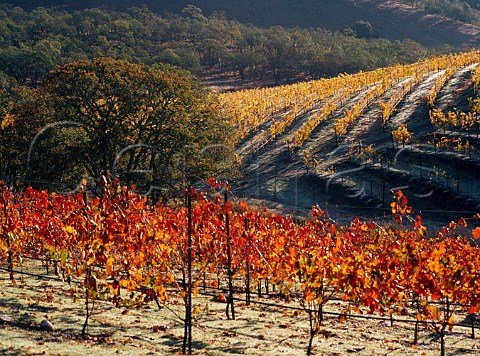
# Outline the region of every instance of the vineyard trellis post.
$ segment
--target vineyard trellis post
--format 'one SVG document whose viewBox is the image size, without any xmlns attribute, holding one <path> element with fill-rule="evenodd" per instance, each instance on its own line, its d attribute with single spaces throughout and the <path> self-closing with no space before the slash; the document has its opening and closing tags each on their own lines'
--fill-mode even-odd
<svg viewBox="0 0 480 356">
<path fill-rule="evenodd" d="M 82 328 L 81 335 L 83 339 L 87 339 L 87 332 L 88 322 L 94 310 L 95 304 L 95 297 L 92 298 L 91 291 L 95 291 L 96 287 L 96 281 L 95 277 L 91 273 L 91 267 L 87 266 L 85 269 L 85 278 L 84 282 L 85 296 L 85 311 L 86 313 L 84 323 Z M 87 192 L 88 191 L 84 190 L 82 195 L 83 201 L 83 216 L 85 220 L 86 233 L 90 238 L 92 234 L 91 225 L 88 213 L 88 197 Z M 92 300 L 92 304 L 90 307 L 89 302 L 90 297 Z"/>
<path fill-rule="evenodd" d="M 185 313 L 184 336 L 182 350 L 183 354 L 186 354 L 188 348 L 188 354 L 192 354 L 192 198 L 190 189 L 187 193 L 187 220 L 188 226 L 187 235 L 187 282 L 186 291 L 187 293 L 186 298 L 187 300 L 185 309 Z"/>
<path fill-rule="evenodd" d="M 232 264 L 231 245 L 231 241 L 229 221 L 229 214 L 227 209 L 225 209 L 225 228 L 227 241 L 227 262 L 228 284 L 228 294 L 226 310 L 226 314 L 228 319 L 230 319 L 229 309 L 231 309 L 231 319 L 235 320 L 234 302 L 233 295 L 233 275 Z M 226 190 L 224 193 L 224 198 L 225 208 L 226 208 L 228 201 L 228 193 Z"/>
<path fill-rule="evenodd" d="M 248 224 L 248 218 L 244 216 L 244 223 L 245 233 L 247 237 L 247 253 L 245 257 L 246 261 L 246 292 L 245 297 L 246 305 L 249 306 L 251 302 L 250 280 L 250 260 L 251 244 L 251 240 L 250 235 L 248 229 L 249 229 Z"/>
<path fill-rule="evenodd" d="M 7 233 L 5 232 L 6 230 L 5 226 L 8 224 L 8 211 L 7 206 L 9 197 L 4 195 L 4 201 L 2 223 L 2 231 L 3 237 L 7 246 L 10 246 L 10 239 Z M 10 280 L 14 281 L 13 268 L 13 255 L 12 251 L 8 250 L 7 259 L 9 276 Z"/>
</svg>

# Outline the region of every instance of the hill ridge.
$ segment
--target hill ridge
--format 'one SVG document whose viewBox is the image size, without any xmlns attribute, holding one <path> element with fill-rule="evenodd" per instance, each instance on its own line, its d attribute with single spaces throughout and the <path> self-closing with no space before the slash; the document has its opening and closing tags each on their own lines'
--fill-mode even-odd
<svg viewBox="0 0 480 356">
<path fill-rule="evenodd" d="M 119 0 L 104 0 L 100 2 L 91 0 L 86 0 L 81 3 L 62 0 L 36 0 L 34 6 L 30 0 L 3 0 L 3 3 L 18 5 L 30 10 L 36 6 L 56 7 L 62 10 L 67 10 L 98 6 L 124 11 L 132 7 L 146 5 L 153 11 L 163 15 L 170 13 L 179 13 L 188 3 L 202 8 L 207 16 L 217 10 L 225 12 L 228 18 L 262 27 L 269 27 L 275 25 L 280 25 L 284 27 L 323 28 L 338 31 L 361 20 L 370 22 L 382 37 L 392 40 L 412 39 L 424 45 L 432 47 L 448 45 L 456 49 L 466 49 L 480 45 L 480 27 L 464 23 L 437 15 L 430 14 L 420 9 L 403 4 L 393 0 L 339 0 L 334 2 L 323 0 L 312 2 L 312 0 L 299 0 L 292 2 L 281 0 L 259 1 L 248 0 L 227 3 L 220 0 L 180 0 L 173 2 L 160 2 L 144 0 L 125 1 Z"/>
</svg>

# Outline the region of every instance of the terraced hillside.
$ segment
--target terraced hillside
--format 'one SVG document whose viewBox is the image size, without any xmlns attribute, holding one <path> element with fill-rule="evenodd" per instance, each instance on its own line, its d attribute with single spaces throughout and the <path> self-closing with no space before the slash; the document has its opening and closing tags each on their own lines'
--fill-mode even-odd
<svg viewBox="0 0 480 356">
<path fill-rule="evenodd" d="M 326 209 L 333 218 L 341 220 L 360 215 L 381 219 L 390 211 L 391 191 L 400 188 L 407 194 L 416 213 L 420 213 L 428 225 L 437 227 L 454 217 L 471 215 L 480 210 L 480 140 L 478 133 L 480 122 L 480 101 L 477 90 L 480 81 L 479 52 L 473 52 L 441 57 L 407 66 L 400 66 L 340 77 L 273 88 L 258 89 L 225 94 L 220 97 L 222 109 L 237 125 L 237 152 L 245 164 L 244 177 L 239 183 L 235 194 L 266 202 L 269 206 L 300 214 L 307 213 L 314 203 Z"/>
</svg>

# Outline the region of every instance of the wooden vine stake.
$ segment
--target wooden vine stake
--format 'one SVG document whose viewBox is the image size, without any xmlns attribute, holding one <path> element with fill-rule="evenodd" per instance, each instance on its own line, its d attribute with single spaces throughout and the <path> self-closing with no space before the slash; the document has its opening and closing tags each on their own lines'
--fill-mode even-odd
<svg viewBox="0 0 480 356">
<path fill-rule="evenodd" d="M 246 290 L 245 297 L 246 305 L 249 306 L 251 302 L 250 280 L 250 249 L 251 245 L 250 236 L 248 232 L 248 221 L 247 217 L 244 217 L 244 222 L 245 234 L 247 235 L 248 241 L 248 248 L 247 253 L 245 257 L 246 261 Z"/>
<path fill-rule="evenodd" d="M 92 274 L 92 270 L 90 266 L 86 265 L 85 272 L 84 286 L 85 294 L 85 318 L 81 333 L 81 335 L 84 340 L 88 339 L 87 332 L 88 323 L 90 318 L 94 311 L 95 305 L 95 299 L 97 296 L 98 289 L 97 286 L 97 279 Z M 84 206 L 83 211 L 86 227 L 86 234 L 91 235 L 88 213 L 88 198 L 87 193 L 85 190 L 83 193 L 83 202 Z M 49 255 L 49 261 L 51 256 Z"/>
<path fill-rule="evenodd" d="M 186 354 L 188 349 L 188 354 L 192 354 L 192 200 L 191 193 L 192 192 L 188 191 L 187 196 L 187 210 L 188 227 L 187 254 L 187 280 L 186 293 L 187 291 L 185 310 L 185 315 L 184 334 L 182 350 L 183 354 Z"/>
<path fill-rule="evenodd" d="M 8 245 L 7 261 L 8 265 L 7 269 L 9 274 L 10 281 L 14 281 L 13 264 L 13 254 L 11 250 L 10 249 L 10 243 L 11 245 L 10 239 L 8 235 L 8 233 L 6 233 L 7 229 L 6 227 L 8 223 L 8 211 L 7 207 L 9 198 L 9 196 L 4 193 L 4 197 L 3 201 L 4 205 L 3 207 L 2 228 L 2 236 L 5 241 L 6 245 L 7 247 Z"/>
<path fill-rule="evenodd" d="M 228 293 L 226 311 L 227 318 L 229 319 L 235 320 L 235 316 L 233 296 L 233 277 L 232 264 L 231 245 L 231 241 L 229 221 L 229 214 L 227 209 L 225 209 L 225 229 L 226 233 L 227 241 L 227 262 L 228 284 Z M 226 190 L 224 193 L 224 198 L 225 208 L 226 208 L 228 200 L 228 193 Z M 231 318 L 230 315 L 229 310 L 231 310 Z"/>
</svg>

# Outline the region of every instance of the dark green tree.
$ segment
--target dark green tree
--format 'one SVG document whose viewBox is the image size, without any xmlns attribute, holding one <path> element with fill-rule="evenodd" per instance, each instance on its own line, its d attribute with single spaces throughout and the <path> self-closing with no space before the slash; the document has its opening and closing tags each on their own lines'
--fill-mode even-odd
<svg viewBox="0 0 480 356">
<path fill-rule="evenodd" d="M 369 39 L 374 38 L 378 38 L 378 35 L 371 24 L 369 22 L 365 21 L 356 21 L 355 24 L 350 27 L 353 32 L 357 38 L 365 38 Z"/>
<path fill-rule="evenodd" d="M 38 52 L 33 49 L 26 47 L 21 49 L 11 46 L 4 50 L 0 50 L 0 70 L 12 77 L 16 79 L 19 84 L 28 84 L 34 87 L 37 86 L 39 80 L 44 77 L 53 66 L 52 59 L 44 52 Z"/>
<path fill-rule="evenodd" d="M 172 67 L 144 68 L 126 61 L 102 58 L 89 61 L 81 61 L 68 64 L 54 71 L 46 81 L 40 92 L 50 114 L 49 121 L 63 130 L 53 141 L 45 140 L 31 156 L 37 157 L 38 170 L 30 174 L 40 174 L 43 160 L 51 159 L 49 151 L 58 144 L 59 137 L 71 143 L 67 151 L 73 153 L 75 144 L 78 151 L 76 173 L 97 177 L 105 170 L 110 170 L 128 184 L 135 183 L 147 191 L 150 186 L 164 188 L 168 185 L 174 185 L 183 178 L 182 167 L 188 167 L 191 173 L 188 178 L 193 180 L 215 172 L 215 160 L 209 146 L 221 146 L 223 158 L 232 159 L 232 150 L 228 141 L 230 127 L 219 115 L 215 103 L 198 81 L 186 72 Z M 63 176 L 64 165 L 58 165 L 55 176 Z"/>
<path fill-rule="evenodd" d="M 299 57 L 298 56 L 297 48 L 298 44 L 289 32 L 283 28 L 278 26 L 270 29 L 266 34 L 265 47 L 265 55 L 268 61 L 269 68 L 272 72 L 276 84 L 279 84 L 282 79 L 292 77 Z"/>
</svg>

